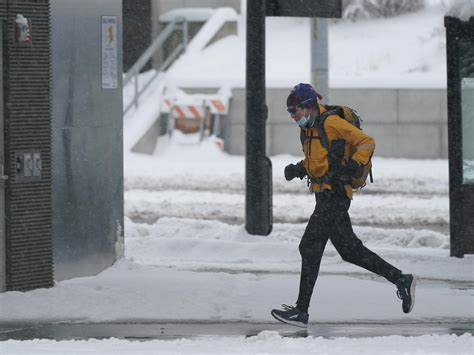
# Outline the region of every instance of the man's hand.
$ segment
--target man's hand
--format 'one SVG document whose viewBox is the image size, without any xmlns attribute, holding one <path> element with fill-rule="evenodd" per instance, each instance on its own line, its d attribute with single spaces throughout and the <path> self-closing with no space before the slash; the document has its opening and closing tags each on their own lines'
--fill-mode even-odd
<svg viewBox="0 0 474 355">
<path fill-rule="evenodd" d="M 359 178 L 363 173 L 363 169 L 361 169 L 361 167 L 355 160 L 351 159 L 347 162 L 345 169 L 347 175 L 353 178 Z"/>
<path fill-rule="evenodd" d="M 297 164 L 290 164 L 286 166 L 284 172 L 285 178 L 288 182 L 292 180 L 296 177 L 300 177 L 298 178 L 303 179 L 306 174 L 306 169 L 302 166 L 303 165 L 299 163 Z"/>
</svg>

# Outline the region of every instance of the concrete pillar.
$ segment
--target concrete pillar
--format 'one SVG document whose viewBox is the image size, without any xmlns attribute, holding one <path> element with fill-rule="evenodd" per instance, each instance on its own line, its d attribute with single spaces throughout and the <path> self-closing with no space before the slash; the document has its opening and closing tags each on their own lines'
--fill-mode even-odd
<svg viewBox="0 0 474 355">
<path fill-rule="evenodd" d="M 324 97 L 324 102 L 329 103 L 329 96 L 328 57 L 328 20 L 324 18 L 312 18 L 311 21 L 311 84 L 315 87 L 316 91 Z"/>
</svg>

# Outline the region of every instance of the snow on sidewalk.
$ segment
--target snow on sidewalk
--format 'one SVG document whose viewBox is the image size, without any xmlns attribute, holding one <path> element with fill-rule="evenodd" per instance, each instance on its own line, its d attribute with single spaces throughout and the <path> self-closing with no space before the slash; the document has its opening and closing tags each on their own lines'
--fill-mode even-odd
<svg viewBox="0 0 474 355">
<path fill-rule="evenodd" d="M 282 303 L 291 303 L 296 300 L 299 281 L 299 274 L 261 274 L 181 271 L 163 267 L 142 265 L 126 260 L 121 260 L 112 267 L 94 277 L 84 277 L 58 283 L 54 288 L 34 290 L 26 293 L 8 292 L 0 295 L 0 322 L 51 322 L 66 321 L 99 322 L 124 321 L 129 322 L 164 322 L 183 321 L 228 322 L 237 321 L 260 322 L 275 322 L 268 312 Z M 321 276 L 318 281 L 310 310 L 310 322 L 413 322 L 472 321 L 472 290 L 461 290 L 444 285 L 438 286 L 420 284 L 417 288 L 417 303 L 414 310 L 408 315 L 402 313 L 401 304 L 395 293 L 396 289 L 392 284 L 343 276 Z"/>
<path fill-rule="evenodd" d="M 274 322 L 269 313 L 270 309 L 284 303 L 293 303 L 297 295 L 300 262 L 297 246 L 304 225 L 275 225 L 274 232 L 268 237 L 251 236 L 240 226 L 213 221 L 162 218 L 154 225 L 138 224 L 128 221 L 126 225 L 126 257 L 97 276 L 78 278 L 57 283 L 54 288 L 35 290 L 27 293 L 9 292 L 0 295 L 0 322 L 42 322 L 65 321 L 97 322 L 114 321 L 197 321 L 216 322 L 229 321 Z M 400 302 L 396 297 L 394 286 L 379 278 L 372 280 L 373 275 L 342 260 L 331 245 L 325 252 L 311 312 L 313 322 L 356 322 L 371 321 L 384 322 L 472 320 L 472 302 L 474 291 L 456 283 L 421 281 L 417 290 L 417 306 L 409 316 L 402 313 Z M 390 237 L 394 235 L 387 231 L 387 239 L 369 238 L 366 244 L 404 270 L 415 272 L 425 279 L 449 280 L 472 283 L 472 267 L 474 259 L 470 256 L 463 259 L 449 258 L 448 250 L 438 247 L 415 246 L 415 240 L 407 241 L 401 235 L 398 243 L 412 243 L 412 248 L 396 247 Z"/>
</svg>

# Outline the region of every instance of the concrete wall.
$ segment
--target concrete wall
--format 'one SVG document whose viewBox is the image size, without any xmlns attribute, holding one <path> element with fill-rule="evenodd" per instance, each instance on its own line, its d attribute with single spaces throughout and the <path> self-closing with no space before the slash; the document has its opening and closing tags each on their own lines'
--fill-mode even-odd
<svg viewBox="0 0 474 355">
<path fill-rule="evenodd" d="M 447 139 L 447 95 L 445 89 L 330 89 L 331 104 L 344 104 L 352 107 L 357 110 L 363 120 L 363 129 L 375 138 L 377 145 L 375 156 L 413 158 L 447 158 L 448 154 Z M 286 98 L 289 93 L 289 89 L 267 89 L 267 103 L 269 110 L 269 117 L 267 125 L 267 154 L 271 155 L 288 153 L 297 155 L 301 155 L 301 150 L 298 127 L 291 121 L 286 110 Z M 229 119 L 226 123 L 226 150 L 232 154 L 245 154 L 245 89 L 234 89 L 231 104 Z"/>
</svg>

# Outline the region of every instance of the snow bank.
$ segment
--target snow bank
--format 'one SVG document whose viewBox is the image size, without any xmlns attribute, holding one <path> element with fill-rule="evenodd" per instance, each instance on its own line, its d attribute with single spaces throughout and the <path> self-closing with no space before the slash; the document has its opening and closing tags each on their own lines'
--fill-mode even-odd
<svg viewBox="0 0 474 355">
<path fill-rule="evenodd" d="M 293 224 L 274 224 L 272 233 L 265 237 L 249 235 L 243 225 L 231 225 L 217 221 L 176 218 L 162 218 L 153 224 L 135 223 L 127 219 L 125 225 L 126 256 L 132 260 L 141 264 L 177 268 L 181 270 L 199 271 L 206 270 L 226 270 L 234 272 L 299 272 L 300 260 L 298 245 L 305 228 L 305 223 Z M 449 258 L 449 240 L 447 235 L 431 230 L 419 230 L 411 228 L 390 229 L 374 227 L 357 227 L 353 230 L 366 246 L 391 260 L 401 268 L 416 273 L 422 278 L 448 280 L 473 281 L 472 269 L 472 258 L 461 259 Z M 370 275 L 367 271 L 353 266 L 343 261 L 330 242 L 328 243 L 323 260 L 323 273 L 365 274 Z"/>
<path fill-rule="evenodd" d="M 451 335 L 428 335 L 416 337 L 409 337 L 395 336 L 357 339 L 351 338 L 344 338 L 328 339 L 310 336 L 305 338 L 283 337 L 273 331 L 264 331 L 255 336 L 249 337 L 240 336 L 232 337 L 208 337 L 195 339 L 163 340 L 158 340 L 142 342 L 133 342 L 115 339 L 79 341 L 65 341 L 59 342 L 47 340 L 15 341 L 11 340 L 2 343 L 2 354 L 62 354 L 66 353 L 70 355 L 98 353 L 103 354 L 116 354 L 120 353 L 135 354 L 149 354 L 218 353 L 269 354 L 274 353 L 297 354 L 304 354 L 309 353 L 350 355 L 355 354 L 374 355 L 387 354 L 415 354 L 419 355 L 432 354 L 472 354 L 473 340 L 472 335 L 466 334 L 461 336 Z"/>
<path fill-rule="evenodd" d="M 125 192 L 125 215 L 137 222 L 153 223 L 161 217 L 179 217 L 197 219 L 209 219 L 240 224 L 244 224 L 245 200 L 244 193 L 229 192 L 212 190 L 212 181 L 208 181 L 209 191 L 194 191 L 173 189 L 152 191 L 146 190 L 133 190 Z M 444 228 L 447 234 L 449 219 L 449 201 L 447 196 L 406 196 L 386 194 L 380 195 L 361 194 L 355 197 L 350 211 L 352 220 L 356 225 L 366 225 L 384 227 L 404 227 L 408 226 L 421 227 Z M 297 194 L 281 193 L 273 193 L 273 218 L 275 223 L 301 223 L 307 221 L 314 209 L 315 204 L 314 195 L 308 193 L 302 194 L 304 190 Z"/>
<path fill-rule="evenodd" d="M 426 7 L 418 12 L 390 18 L 366 20 L 355 23 L 340 21 L 329 25 L 329 70 L 330 88 L 446 88 L 446 78 L 445 31 L 443 21 L 445 10 L 441 4 Z M 194 51 L 181 57 L 169 70 L 169 82 L 182 87 L 220 87 L 227 84 L 236 87 L 245 87 L 245 38 L 242 31 L 237 35 L 227 36 L 200 51 Z M 291 87 L 296 82 L 307 82 L 311 80 L 310 45 L 310 20 L 303 18 L 266 18 L 266 87 Z"/>
<path fill-rule="evenodd" d="M 417 12 L 386 19 L 379 19 L 363 20 L 355 22 L 341 21 L 331 24 L 329 28 L 329 75 L 331 88 L 446 88 L 447 77 L 446 70 L 446 46 L 444 22 L 444 8 L 440 5 L 428 7 Z"/>
</svg>

